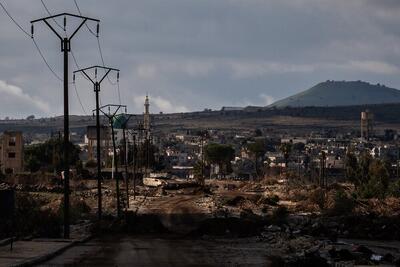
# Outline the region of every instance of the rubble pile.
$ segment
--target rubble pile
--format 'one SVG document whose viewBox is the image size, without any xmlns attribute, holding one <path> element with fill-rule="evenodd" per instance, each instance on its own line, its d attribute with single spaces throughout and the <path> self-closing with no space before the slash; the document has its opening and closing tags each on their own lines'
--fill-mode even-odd
<svg viewBox="0 0 400 267">
<path fill-rule="evenodd" d="M 385 248 L 380 247 L 372 249 L 367 246 L 354 243 L 335 241 L 327 239 L 319 239 L 306 235 L 300 235 L 300 232 L 292 231 L 289 226 L 285 225 L 284 226 L 270 225 L 265 227 L 261 235 L 261 239 L 269 243 L 272 250 L 276 251 L 278 256 L 272 258 L 273 261 L 282 263 L 286 266 L 340 266 L 371 265 L 384 264 L 392 266 L 400 264 L 400 250 L 389 247 Z"/>
</svg>

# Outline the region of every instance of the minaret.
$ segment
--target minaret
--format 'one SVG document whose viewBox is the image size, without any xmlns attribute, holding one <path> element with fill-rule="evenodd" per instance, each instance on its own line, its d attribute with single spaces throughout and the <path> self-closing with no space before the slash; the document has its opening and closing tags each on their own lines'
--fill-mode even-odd
<svg viewBox="0 0 400 267">
<path fill-rule="evenodd" d="M 148 95 L 146 95 L 145 103 L 144 105 L 145 109 L 144 116 L 143 126 L 146 131 L 150 131 L 150 114 L 149 110 L 150 106 L 149 99 Z"/>
</svg>

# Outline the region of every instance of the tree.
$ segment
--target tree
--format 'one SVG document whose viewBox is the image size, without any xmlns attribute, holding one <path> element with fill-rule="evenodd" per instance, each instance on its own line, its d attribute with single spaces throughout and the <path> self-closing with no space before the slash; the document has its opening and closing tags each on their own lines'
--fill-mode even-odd
<svg viewBox="0 0 400 267">
<path fill-rule="evenodd" d="M 282 143 L 280 147 L 280 151 L 282 152 L 285 162 L 286 169 L 288 167 L 289 159 L 290 159 L 290 155 L 292 151 L 292 144 L 290 143 Z"/>
<path fill-rule="evenodd" d="M 211 163 L 212 164 L 218 164 L 221 168 L 224 175 L 227 173 L 232 171 L 231 164 L 231 160 L 233 160 L 235 155 L 235 151 L 234 150 L 230 145 L 210 144 L 205 147 L 205 155 L 207 162 Z"/>
<path fill-rule="evenodd" d="M 371 155 L 366 151 L 365 151 L 360 155 L 359 162 L 359 170 L 358 168 L 359 176 L 358 180 L 359 178 L 358 184 L 362 184 L 368 182 L 368 181 L 370 178 L 369 174 L 370 172 L 370 166 L 373 162 L 373 159 Z"/>
<path fill-rule="evenodd" d="M 264 154 L 265 156 L 266 148 L 264 140 L 257 140 L 256 142 L 248 144 L 248 148 L 250 152 L 254 155 L 255 161 L 254 159 L 255 165 L 255 169 L 257 177 L 259 174 L 259 165 L 258 163 L 260 159 L 260 157 L 262 161 L 263 159 Z"/>
<path fill-rule="evenodd" d="M 63 162 L 61 156 L 65 148 L 64 145 L 63 140 L 59 139 L 51 139 L 42 144 L 29 146 L 25 148 L 24 154 L 26 159 L 26 168 L 33 171 L 37 170 L 37 167 L 41 168 L 45 168 L 50 171 L 54 169 L 59 173 L 63 168 Z M 75 166 L 77 161 L 79 161 L 80 148 L 74 145 L 70 142 L 68 145 L 70 153 L 69 154 L 69 165 Z"/>
<path fill-rule="evenodd" d="M 368 152 L 363 152 L 358 160 L 353 153 L 349 151 L 346 156 L 345 167 L 346 165 L 346 178 L 352 182 L 353 182 L 356 188 L 359 195 L 364 198 L 383 198 L 387 193 L 389 186 L 389 180 L 390 176 L 387 164 L 383 161 L 379 159 L 373 159 Z"/>
<path fill-rule="evenodd" d="M 358 161 L 356 157 L 353 153 L 352 151 L 348 151 L 346 155 L 345 161 L 345 165 L 346 179 L 347 179 L 352 182 L 353 182 L 356 187 L 358 186 L 360 182 L 359 178 L 358 167 Z"/>
<path fill-rule="evenodd" d="M 39 171 L 41 166 L 40 163 L 40 162 L 36 157 L 36 156 L 31 155 L 33 156 L 28 157 L 27 161 L 26 162 L 26 166 L 27 168 L 31 173 Z"/>
<path fill-rule="evenodd" d="M 371 164 L 368 169 L 368 174 L 367 178 L 361 186 L 360 191 L 361 196 L 365 198 L 384 198 L 387 192 L 389 184 L 389 178 L 390 176 L 384 162 L 380 160 L 372 160 Z"/>
</svg>

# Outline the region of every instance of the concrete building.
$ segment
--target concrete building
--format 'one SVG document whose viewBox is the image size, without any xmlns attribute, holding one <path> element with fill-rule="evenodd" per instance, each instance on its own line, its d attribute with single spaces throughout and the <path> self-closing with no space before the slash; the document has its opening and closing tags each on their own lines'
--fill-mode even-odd
<svg viewBox="0 0 400 267">
<path fill-rule="evenodd" d="M 23 137 L 21 132 L 4 132 L 0 137 L 0 164 L 2 172 L 10 172 L 14 173 L 18 172 L 22 172 L 24 167 L 23 154 Z"/>
<path fill-rule="evenodd" d="M 88 126 L 87 128 L 87 132 L 85 140 L 88 146 L 88 160 L 91 161 L 97 161 L 97 141 L 96 126 Z M 107 158 L 112 145 L 111 130 L 109 127 L 103 126 L 100 128 L 100 132 L 101 154 L 101 158 L 103 163 L 105 162 Z"/>
</svg>

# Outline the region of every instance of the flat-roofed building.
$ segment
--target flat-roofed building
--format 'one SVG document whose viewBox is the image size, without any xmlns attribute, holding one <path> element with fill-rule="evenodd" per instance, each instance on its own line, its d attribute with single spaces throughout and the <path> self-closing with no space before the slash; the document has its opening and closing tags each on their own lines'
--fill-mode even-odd
<svg viewBox="0 0 400 267">
<path fill-rule="evenodd" d="M 0 137 L 0 163 L 2 172 L 10 172 L 14 173 L 18 172 L 22 172 L 24 167 L 23 147 L 23 136 L 21 132 L 11 132 L 5 131 Z"/>
</svg>

